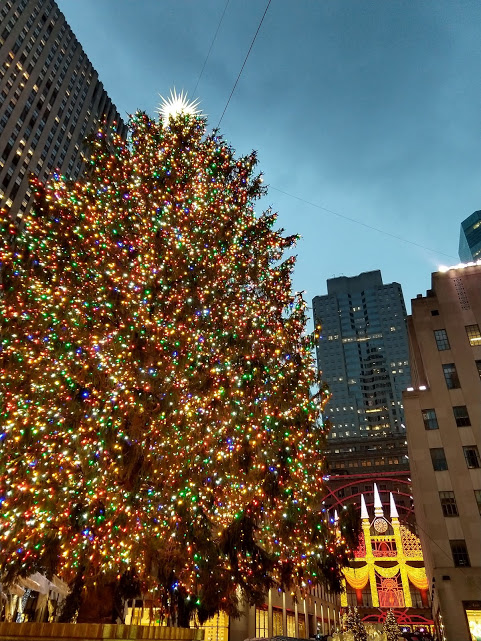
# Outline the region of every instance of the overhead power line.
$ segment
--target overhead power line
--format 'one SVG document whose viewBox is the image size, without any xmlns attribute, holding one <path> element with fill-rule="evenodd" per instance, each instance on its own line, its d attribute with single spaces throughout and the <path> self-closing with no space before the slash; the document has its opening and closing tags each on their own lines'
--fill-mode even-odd
<svg viewBox="0 0 481 641">
<path fill-rule="evenodd" d="M 226 5 L 225 3 L 224 9 L 219 21 L 208 51 L 194 89 L 191 95 L 195 99 L 196 92 L 206 66 L 210 56 L 213 46 L 215 42 L 222 23 L 228 6 L 230 1 L 231 0 L 226 0 Z"/>
<path fill-rule="evenodd" d="M 265 10 L 258 25 L 257 29 L 253 38 L 238 75 L 228 99 L 225 106 L 217 126 L 219 128 L 235 90 L 244 69 L 246 63 L 254 44 L 263 22 L 272 0 L 268 0 Z"/>
<path fill-rule="evenodd" d="M 335 216 L 348 221 L 362 226 L 373 231 L 380 233 L 400 241 L 417 247 L 433 253 L 455 259 L 456 260 L 455 256 L 429 248 L 416 242 L 402 237 L 353 218 L 327 208 L 285 191 L 271 185 L 270 184 L 269 188 L 290 197 Z"/>
</svg>

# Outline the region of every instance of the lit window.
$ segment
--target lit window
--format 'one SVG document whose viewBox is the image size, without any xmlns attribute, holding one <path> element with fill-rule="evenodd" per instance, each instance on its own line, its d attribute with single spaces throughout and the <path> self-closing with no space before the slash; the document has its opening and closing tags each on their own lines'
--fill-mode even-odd
<svg viewBox="0 0 481 641">
<path fill-rule="evenodd" d="M 466 331 L 469 342 L 471 346 L 481 345 L 481 333 L 478 324 L 474 324 L 465 326 Z"/>
<path fill-rule="evenodd" d="M 480 461 L 479 454 L 477 446 L 473 445 L 474 446 L 463 446 L 463 450 L 466 462 L 468 468 L 472 469 L 476 468 L 480 468 Z"/>
<path fill-rule="evenodd" d="M 444 517 L 453 517 L 458 516 L 458 511 L 454 491 L 440 491 L 439 494 L 442 509 Z"/>
<path fill-rule="evenodd" d="M 256 608 L 256 637 L 268 637 L 268 611 L 260 608 Z"/>
<path fill-rule="evenodd" d="M 453 409 L 454 416 L 458 427 L 469 426 L 471 425 L 469 415 L 466 406 L 454 406 Z"/>
<path fill-rule="evenodd" d="M 436 413 L 434 409 L 427 409 L 422 410 L 422 414 L 425 430 L 431 430 L 438 429 L 438 425 Z"/>
<path fill-rule="evenodd" d="M 447 334 L 445 329 L 440 329 L 438 330 L 434 330 L 434 336 L 436 341 L 437 349 L 440 351 L 442 351 L 450 349 L 450 346 Z"/>
</svg>

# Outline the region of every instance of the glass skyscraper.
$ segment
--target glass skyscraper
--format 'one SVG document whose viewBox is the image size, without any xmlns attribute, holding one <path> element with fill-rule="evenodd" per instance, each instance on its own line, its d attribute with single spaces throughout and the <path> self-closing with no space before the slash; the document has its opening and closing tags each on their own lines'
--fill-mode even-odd
<svg viewBox="0 0 481 641">
<path fill-rule="evenodd" d="M 400 435 L 403 428 L 402 393 L 410 384 L 409 357 L 405 307 L 401 287 L 398 283 L 384 284 L 379 270 L 360 274 L 359 276 L 334 278 L 327 281 L 328 295 L 316 296 L 313 300 L 314 322 L 322 326 L 321 335 L 317 345 L 317 361 L 323 380 L 327 382 L 332 393 L 332 398 L 327 407 L 327 412 L 332 424 L 330 439 L 356 439 L 373 436 Z"/>
<path fill-rule="evenodd" d="M 462 262 L 469 262 L 476 261 L 481 258 L 481 210 L 475 211 L 475 212 L 461 223 L 459 247 L 459 257 Z"/>
</svg>

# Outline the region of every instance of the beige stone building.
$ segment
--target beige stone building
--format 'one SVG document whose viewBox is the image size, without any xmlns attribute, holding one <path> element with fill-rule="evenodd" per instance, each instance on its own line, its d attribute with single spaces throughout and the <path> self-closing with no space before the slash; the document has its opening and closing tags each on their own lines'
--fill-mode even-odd
<svg viewBox="0 0 481 641">
<path fill-rule="evenodd" d="M 265 603 L 260 607 L 244 605 L 241 616 L 236 620 L 221 612 L 200 626 L 204 632 L 204 641 L 240 641 L 277 636 L 298 639 L 308 639 L 316 634 L 327 635 L 341 627 L 341 613 L 340 596 L 320 586 L 311 587 L 305 598 L 299 594 L 294 599 L 294 593 L 289 594 L 274 589 L 270 589 Z M 137 605 L 129 602 L 126 623 L 131 624 L 155 626 L 164 624 L 155 608 L 150 607 L 147 601 L 138 600 Z"/>
<path fill-rule="evenodd" d="M 423 549 L 428 580 L 433 598 L 433 613 L 441 637 L 451 641 L 470 641 L 481 638 L 481 328 L 481 261 L 440 270 L 432 275 L 432 288 L 412 301 L 412 316 L 408 318 L 411 359 L 412 386 L 403 395 L 416 518 Z"/>
<path fill-rule="evenodd" d="M 83 151 L 85 138 L 102 122 L 115 127 L 122 136 L 126 136 L 127 128 L 99 79 L 98 75 L 54 0 L 0 0 L 0 207 L 10 211 L 12 218 L 20 220 L 32 204 L 33 198 L 29 181 L 31 173 L 44 182 L 55 168 L 70 178 L 77 179 L 84 167 Z"/>
</svg>

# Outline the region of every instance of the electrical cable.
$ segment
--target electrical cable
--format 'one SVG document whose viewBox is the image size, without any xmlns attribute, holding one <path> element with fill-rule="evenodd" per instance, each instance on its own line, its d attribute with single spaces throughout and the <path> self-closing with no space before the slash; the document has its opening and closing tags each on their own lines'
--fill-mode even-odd
<svg viewBox="0 0 481 641">
<path fill-rule="evenodd" d="M 222 14 L 219 21 L 208 51 L 194 89 L 190 96 L 195 97 L 196 92 L 204 71 L 214 44 L 216 39 L 222 23 L 227 9 L 229 4 L 230 0 L 227 0 Z"/>
<path fill-rule="evenodd" d="M 263 22 L 272 0 L 268 0 L 266 7 L 258 26 L 255 34 L 251 42 L 250 46 L 238 75 L 228 99 L 225 106 L 217 126 L 219 128 L 227 109 L 243 71 L 246 63 L 254 44 Z"/>
<path fill-rule="evenodd" d="M 269 188 L 304 203 L 350 222 L 355 223 L 362 226 L 395 239 L 433 253 L 457 260 L 455 256 L 429 248 L 410 240 L 368 224 L 359 220 L 350 217 L 317 204 L 285 191 L 271 185 L 270 184 Z"/>
</svg>

